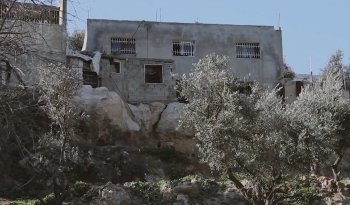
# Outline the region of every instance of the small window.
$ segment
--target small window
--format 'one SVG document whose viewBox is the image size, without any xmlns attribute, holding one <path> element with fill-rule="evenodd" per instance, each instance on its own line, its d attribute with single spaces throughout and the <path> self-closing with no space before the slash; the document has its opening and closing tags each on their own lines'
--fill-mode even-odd
<svg viewBox="0 0 350 205">
<path fill-rule="evenodd" d="M 173 55 L 176 56 L 194 56 L 194 41 L 173 41 Z"/>
<path fill-rule="evenodd" d="M 253 58 L 260 59 L 260 44 L 258 43 L 237 43 L 236 46 L 236 57 L 239 58 Z"/>
<path fill-rule="evenodd" d="M 112 65 L 114 69 L 113 71 L 116 73 L 121 73 L 121 63 L 119 62 L 114 62 Z"/>
<path fill-rule="evenodd" d="M 159 65 L 145 65 L 144 69 L 145 71 L 145 83 L 163 83 L 163 66 L 158 64 Z"/>
<path fill-rule="evenodd" d="M 114 54 L 135 54 L 135 39 L 127 38 L 111 38 L 111 53 Z"/>
</svg>

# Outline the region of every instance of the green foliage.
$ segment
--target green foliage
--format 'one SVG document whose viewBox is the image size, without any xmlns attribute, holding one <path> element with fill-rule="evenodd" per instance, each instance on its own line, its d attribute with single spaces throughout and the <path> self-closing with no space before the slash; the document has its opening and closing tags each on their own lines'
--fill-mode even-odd
<svg viewBox="0 0 350 205">
<path fill-rule="evenodd" d="M 289 184 L 290 188 L 288 194 L 288 198 L 287 203 L 291 205 L 307 205 L 312 204 L 315 200 L 323 198 L 326 194 L 323 192 L 318 188 L 306 183 L 306 181 L 296 180 Z"/>
<path fill-rule="evenodd" d="M 78 181 L 74 183 L 69 189 L 69 193 L 74 197 L 80 197 L 82 196 L 89 191 L 90 187 L 91 186 L 87 183 L 80 181 Z"/>
<path fill-rule="evenodd" d="M 40 201 L 35 199 L 32 199 L 28 200 L 18 200 L 14 202 L 10 203 L 10 205 L 40 205 Z"/>
<path fill-rule="evenodd" d="M 228 57 L 213 55 L 209 55 L 199 61 L 195 66 L 194 71 L 187 76 L 183 76 L 179 84 L 181 88 L 181 96 L 188 101 L 181 116 L 180 125 L 185 128 L 195 130 L 195 135 L 199 142 L 199 148 L 201 159 L 209 164 L 211 168 L 227 174 L 237 187 L 243 187 L 234 175 L 242 171 L 253 184 L 253 193 L 241 188 L 242 194 L 253 204 L 258 203 L 272 204 L 285 199 L 286 194 L 277 193 L 278 188 L 289 189 L 284 182 L 293 180 L 296 176 L 310 173 L 309 167 L 319 160 L 328 155 L 335 147 L 339 147 L 339 140 L 349 135 L 350 129 L 346 129 L 346 123 L 350 118 L 349 100 L 344 98 L 342 94 L 342 83 L 339 70 L 338 56 L 332 58 L 326 70 L 324 80 L 318 85 L 314 85 L 304 89 L 298 100 L 289 105 L 283 105 L 282 100 L 277 96 L 275 91 L 264 91 L 255 85 L 250 85 L 252 92 L 240 92 L 242 85 L 241 81 L 232 76 L 232 71 L 227 67 Z"/>
<path fill-rule="evenodd" d="M 284 79 L 282 78 L 293 79 L 295 77 L 295 73 L 292 69 L 288 64 L 284 64 L 283 68 L 282 69 L 280 74 L 280 78 Z"/>
<path fill-rule="evenodd" d="M 74 30 L 68 37 L 67 42 L 68 40 L 68 47 L 73 50 L 81 51 L 83 46 L 85 34 L 85 31 L 83 30 Z"/>
<path fill-rule="evenodd" d="M 51 193 L 47 195 L 43 198 L 44 203 L 49 204 L 55 204 L 56 200 L 55 194 L 53 193 Z"/>
<path fill-rule="evenodd" d="M 162 186 L 162 181 L 158 182 L 128 182 L 123 185 L 131 189 L 132 193 L 141 198 L 143 202 L 144 203 L 148 205 L 165 205 L 169 203 L 169 200 L 164 198 L 161 194 L 160 189 L 161 184 Z"/>
<path fill-rule="evenodd" d="M 215 179 L 210 179 L 197 175 L 189 175 L 178 180 L 175 182 L 189 182 L 197 184 L 200 188 L 201 192 L 206 195 L 214 195 L 220 190 L 224 190 L 226 187 L 225 183 L 223 181 L 219 181 Z"/>
</svg>

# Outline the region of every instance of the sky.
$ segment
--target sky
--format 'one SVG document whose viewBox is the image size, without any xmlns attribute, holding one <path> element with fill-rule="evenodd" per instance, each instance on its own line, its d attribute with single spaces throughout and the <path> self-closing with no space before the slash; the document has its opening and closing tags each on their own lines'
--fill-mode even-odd
<svg viewBox="0 0 350 205">
<path fill-rule="evenodd" d="M 161 15 L 161 21 L 166 22 L 179 22 L 192 23 L 196 22 L 205 23 L 247 25 L 262 25 L 275 26 L 275 28 L 281 27 L 282 31 L 283 45 L 283 54 L 285 62 L 297 73 L 310 73 L 310 63 L 313 74 L 318 74 L 325 66 L 330 56 L 337 50 L 342 50 L 344 54 L 343 63 L 349 65 L 350 51 L 350 0 L 232 0 L 122 0 L 68 0 L 69 18 L 68 27 L 69 31 L 76 29 L 85 29 L 86 25 L 86 19 L 144 20 L 152 21 L 159 20 Z"/>
</svg>

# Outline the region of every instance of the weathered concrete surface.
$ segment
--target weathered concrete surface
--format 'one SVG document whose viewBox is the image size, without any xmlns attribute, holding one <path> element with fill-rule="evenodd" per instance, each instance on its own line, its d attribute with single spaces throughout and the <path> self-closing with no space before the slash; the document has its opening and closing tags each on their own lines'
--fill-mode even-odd
<svg viewBox="0 0 350 205">
<path fill-rule="evenodd" d="M 275 84 L 278 80 L 279 72 L 282 67 L 283 59 L 281 30 L 275 30 L 273 26 L 222 25 L 216 24 L 186 23 L 176 23 L 136 21 L 103 20 L 89 19 L 87 22 L 87 31 L 85 39 L 84 50 L 93 51 L 99 51 L 105 54 L 105 62 L 103 62 L 102 81 L 102 85 L 114 90 L 119 90 L 127 101 L 135 103 L 157 101 L 172 102 L 176 101 L 175 92 L 170 92 L 169 89 L 175 90 L 173 86 L 168 87 L 169 84 L 175 84 L 175 79 L 170 77 L 172 73 L 181 74 L 188 74 L 193 69 L 193 64 L 206 55 L 214 52 L 215 53 L 229 56 L 230 60 L 229 64 L 236 76 L 258 81 L 267 87 L 273 88 Z M 111 54 L 111 38 L 130 38 L 132 35 L 135 39 L 136 54 Z M 237 58 L 235 43 L 259 43 L 260 47 L 261 59 L 249 58 Z M 145 83 L 144 74 L 144 65 L 149 63 L 152 64 L 162 64 L 164 83 L 149 84 Z M 172 52 L 172 42 L 175 40 L 186 41 L 194 41 L 194 56 L 174 56 Z M 122 72 L 118 74 L 113 73 L 113 61 L 121 61 L 122 68 Z M 164 59 L 173 61 L 169 69 L 164 61 Z"/>
</svg>

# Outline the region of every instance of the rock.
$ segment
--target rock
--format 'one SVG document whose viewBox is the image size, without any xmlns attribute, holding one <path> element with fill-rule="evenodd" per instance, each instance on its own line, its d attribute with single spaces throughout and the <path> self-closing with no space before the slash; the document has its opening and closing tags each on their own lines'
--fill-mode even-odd
<svg viewBox="0 0 350 205">
<path fill-rule="evenodd" d="M 318 177 L 317 180 L 318 181 L 320 182 L 321 186 L 322 189 L 328 192 L 333 192 L 331 193 L 337 192 L 337 186 L 335 181 L 334 180 L 334 179 L 328 177 L 320 176 L 322 177 Z"/>
<path fill-rule="evenodd" d="M 95 112 L 103 119 L 107 118 L 109 120 L 109 124 L 124 132 L 136 131 L 140 131 L 140 125 L 136 122 L 135 122 L 133 114 L 130 109 L 127 103 L 125 103 L 121 97 L 115 92 L 111 91 L 104 87 L 95 88 L 95 89 L 88 85 L 84 85 L 80 90 L 79 94 L 74 99 L 88 112 Z"/>
<path fill-rule="evenodd" d="M 189 183 L 183 183 L 178 185 L 173 189 L 175 193 L 179 194 L 183 194 L 187 195 L 191 197 L 197 197 L 199 194 L 199 188 L 197 184 Z"/>
<path fill-rule="evenodd" d="M 241 205 L 245 205 L 246 203 L 244 198 L 237 190 L 237 189 L 230 187 L 232 188 L 227 188 L 223 194 L 224 198 L 226 203 L 230 204 Z"/>
<path fill-rule="evenodd" d="M 183 103 L 174 102 L 167 105 L 166 109 L 163 112 L 157 127 L 157 132 L 162 133 L 172 133 L 176 132 L 180 134 L 186 135 L 190 135 L 192 133 L 186 132 L 186 131 L 182 129 L 178 129 L 178 122 L 180 118 L 181 113 L 185 104 Z"/>
<path fill-rule="evenodd" d="M 350 204 L 350 198 L 348 197 L 343 196 L 341 193 L 337 193 L 332 196 L 333 197 L 328 197 L 323 200 L 325 201 L 327 205 L 346 205 Z"/>
<path fill-rule="evenodd" d="M 176 200 L 179 201 L 174 203 L 178 204 L 176 203 L 181 202 L 183 202 L 180 204 L 185 205 L 190 205 L 191 203 L 190 204 L 190 200 L 189 196 L 182 194 L 178 194 L 180 195 L 177 195 Z"/>
<path fill-rule="evenodd" d="M 101 198 L 100 201 L 100 205 L 130 205 L 132 204 L 131 197 L 127 191 L 121 186 L 119 185 L 115 185 L 110 182 L 109 182 L 100 190 L 100 194 Z"/>
<path fill-rule="evenodd" d="M 136 120 L 141 127 L 141 129 L 145 131 L 147 133 L 154 131 L 155 126 L 158 122 L 160 118 L 160 116 L 166 106 L 162 103 L 158 102 L 154 102 L 149 105 L 147 104 L 140 104 L 136 106 L 132 105 L 129 105 L 130 108 L 135 117 Z"/>
</svg>

